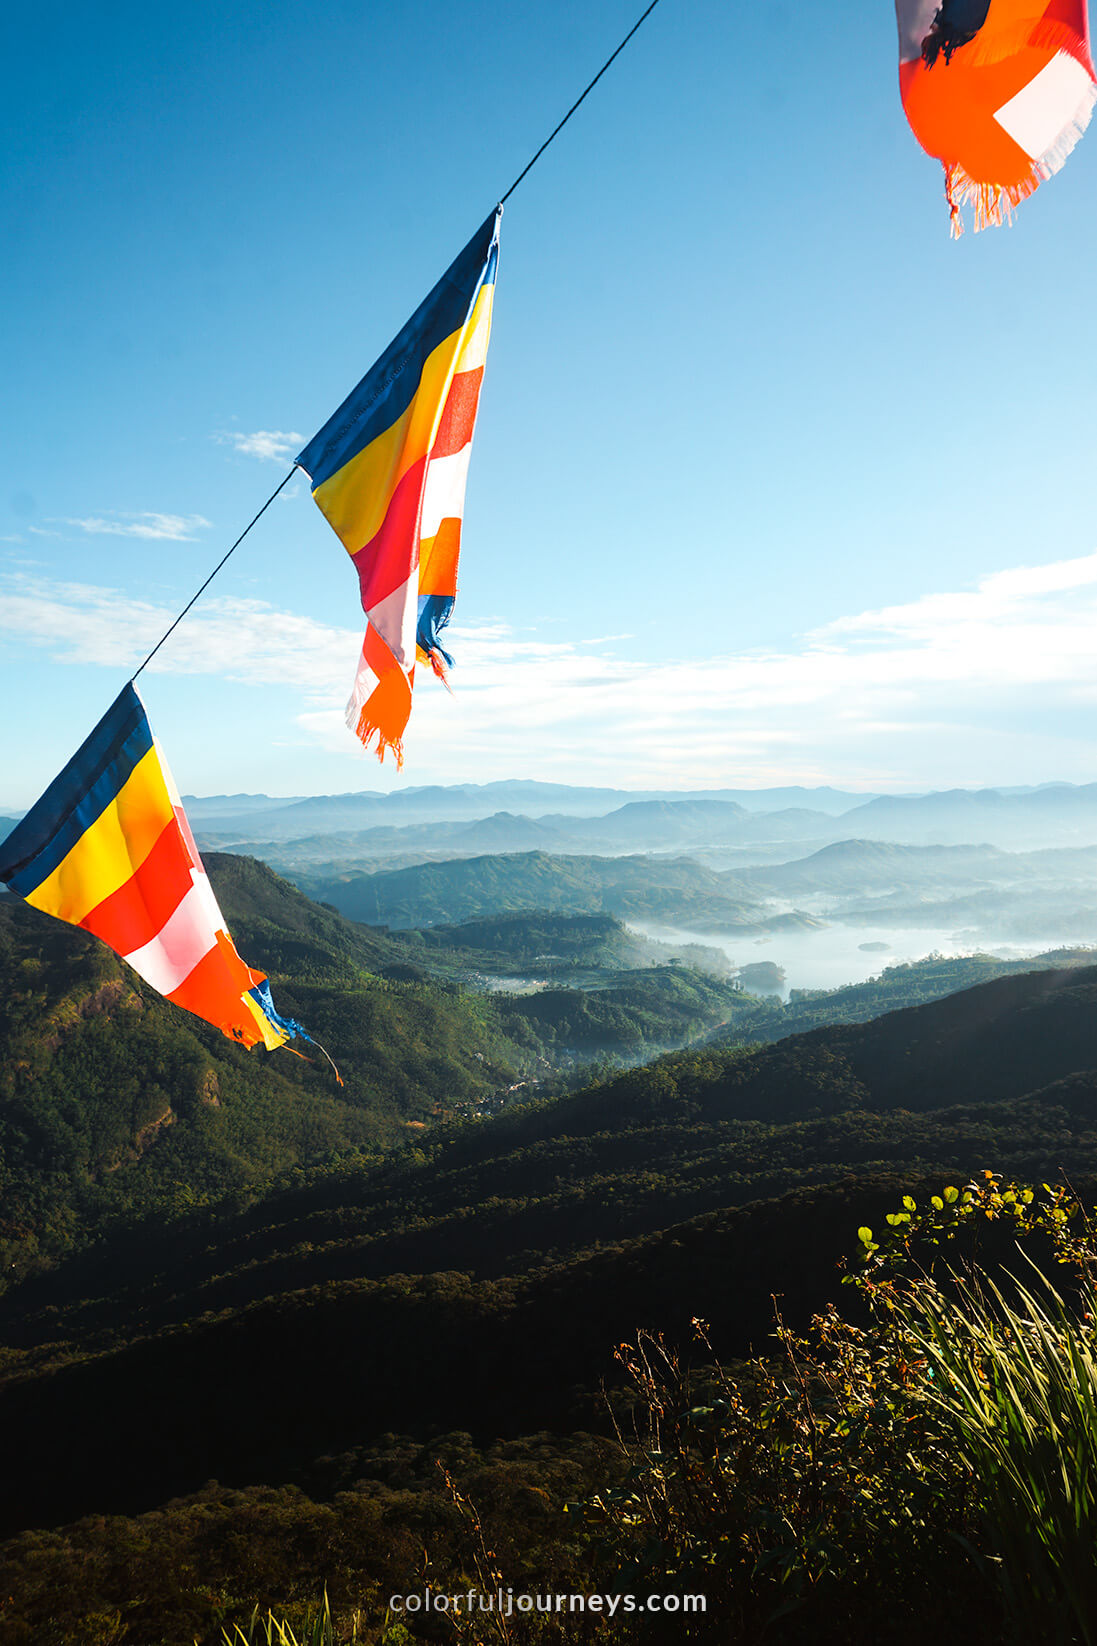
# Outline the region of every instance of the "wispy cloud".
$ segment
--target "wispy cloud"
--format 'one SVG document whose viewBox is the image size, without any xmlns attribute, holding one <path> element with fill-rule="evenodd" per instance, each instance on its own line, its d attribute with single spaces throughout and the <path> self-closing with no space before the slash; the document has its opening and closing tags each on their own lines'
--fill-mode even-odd
<svg viewBox="0 0 1097 1646">
<path fill-rule="evenodd" d="M 513 631 L 500 621 L 453 627 L 455 695 L 449 698 L 428 676 L 417 692 L 408 753 L 426 782 L 524 775 L 669 786 L 839 781 L 874 788 L 1093 778 L 1091 718 L 1097 697 L 1097 555 L 995 573 L 972 590 L 933 593 L 903 605 L 847 615 L 778 650 L 658 660 Z M 161 673 L 217 675 L 247 684 L 289 686 L 300 693 L 297 723 L 304 737 L 335 753 L 354 748 L 341 720 L 360 641 L 360 629 L 330 626 L 252 600 L 210 601 L 190 616 L 152 667 Z M 0 589 L 0 632 L 45 647 L 60 662 L 110 663 L 143 656 L 175 614 L 106 589 L 12 577 Z"/>
<path fill-rule="evenodd" d="M 843 617 L 814 632 L 819 643 L 853 637 L 874 645 L 890 644 L 900 637 L 931 646 L 977 633 L 984 644 L 992 625 L 995 632 L 1015 622 L 1030 623 L 1041 598 L 1097 585 L 1097 553 L 1036 566 L 1012 568 L 988 575 L 972 590 L 928 594 L 912 602 Z M 1065 603 L 1044 602 L 1057 623 L 1067 617 L 1074 601 Z"/>
<path fill-rule="evenodd" d="M 852 614 L 807 635 L 794 648 L 652 662 L 509 634 L 502 625 L 454 632 L 454 699 L 419 691 L 412 736 L 423 751 L 460 750 L 459 777 L 474 769 L 609 778 L 618 783 L 715 784 L 840 781 L 880 788 L 954 782 L 961 784 L 1093 777 L 1090 707 L 1097 699 L 1097 559 L 1096 555 L 996 573 L 971 590 L 931 594 L 902 606 Z M 333 749 L 340 716 L 314 711 L 303 719 Z"/>
<path fill-rule="evenodd" d="M 238 431 L 219 432 L 214 437 L 219 443 L 231 445 L 240 454 L 270 461 L 289 462 L 305 443 L 306 436 L 290 431 L 259 430 L 249 433 Z"/>
<path fill-rule="evenodd" d="M 136 513 L 119 513 L 104 517 L 68 518 L 64 524 L 76 527 L 90 535 L 107 535 L 150 540 L 195 541 L 194 532 L 210 527 L 210 522 L 200 515 L 185 516 L 148 511 Z"/>
<path fill-rule="evenodd" d="M 329 702 L 348 691 L 361 641 L 361 632 L 331 626 L 248 599 L 208 599 L 174 632 L 169 647 L 150 664 L 150 672 L 180 675 L 212 675 L 254 686 L 287 685 L 303 691 L 307 701 Z M 0 583 L 0 637 L 16 638 L 47 651 L 55 663 L 117 666 L 140 662 L 178 614 L 172 607 L 139 600 L 119 590 L 72 582 L 57 582 L 15 574 Z"/>
<path fill-rule="evenodd" d="M 189 616 L 172 637 L 170 645 L 150 666 L 151 673 L 214 675 L 252 685 L 288 685 L 301 689 L 309 699 L 325 701 L 346 690 L 346 676 L 352 674 L 362 634 L 325 625 L 292 613 L 280 612 L 262 601 L 242 599 L 210 600 Z M 117 666 L 141 661 L 178 614 L 170 607 L 135 599 L 119 590 L 78 583 L 52 582 L 27 576 L 11 576 L 0 587 L 0 633 L 46 649 L 56 663 Z"/>
</svg>

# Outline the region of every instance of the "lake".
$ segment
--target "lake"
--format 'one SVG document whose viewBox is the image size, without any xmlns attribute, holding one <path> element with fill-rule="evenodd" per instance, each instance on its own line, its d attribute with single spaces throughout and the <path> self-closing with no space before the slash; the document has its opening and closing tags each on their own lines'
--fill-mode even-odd
<svg viewBox="0 0 1097 1646">
<path fill-rule="evenodd" d="M 1065 939 L 1056 933 L 1024 943 L 977 941 L 968 934 L 947 929 L 835 925 L 756 938 L 737 932 L 700 932 L 629 922 L 630 928 L 656 941 L 692 942 L 722 949 L 734 965 L 743 966 L 760 961 L 770 961 L 783 969 L 787 977 L 779 989 L 768 991 L 787 1000 L 790 989 L 832 989 L 879 975 L 886 967 L 921 960 L 935 951 L 949 957 L 981 953 L 1012 961 L 1064 946 L 1077 946 L 1077 939 Z"/>
</svg>

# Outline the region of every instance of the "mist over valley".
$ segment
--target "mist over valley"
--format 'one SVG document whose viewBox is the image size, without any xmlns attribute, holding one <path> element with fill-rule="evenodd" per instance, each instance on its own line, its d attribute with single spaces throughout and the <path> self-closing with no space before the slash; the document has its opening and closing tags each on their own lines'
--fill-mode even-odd
<svg viewBox="0 0 1097 1646">
<path fill-rule="evenodd" d="M 784 974 L 766 992 L 838 987 L 935 952 L 952 957 L 984 951 L 1004 960 L 1097 941 L 1097 785 L 949 791 L 910 796 L 859 795 L 829 788 L 666 792 L 582 789 L 530 781 L 271 802 L 261 795 L 188 801 L 203 846 L 258 856 L 314 897 L 357 921 L 398 931 L 446 925 L 506 912 L 609 913 L 649 939 L 718 948 L 734 969 L 768 963 Z"/>
</svg>

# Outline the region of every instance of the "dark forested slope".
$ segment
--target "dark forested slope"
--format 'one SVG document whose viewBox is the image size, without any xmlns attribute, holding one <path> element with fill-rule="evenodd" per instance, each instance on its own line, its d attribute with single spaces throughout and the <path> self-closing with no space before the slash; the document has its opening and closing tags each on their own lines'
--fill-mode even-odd
<svg viewBox="0 0 1097 1646">
<path fill-rule="evenodd" d="M 154 993 L 99 942 L 8 897 L 0 900 L 0 1253 L 6 1280 L 123 1217 L 182 1214 L 230 1201 L 280 1169 L 343 1148 L 394 1143 L 406 1136 L 408 1121 L 430 1121 L 440 1102 L 477 1101 L 512 1079 L 530 1052 L 508 1041 L 497 1017 L 485 1016 L 478 1000 L 438 988 L 390 981 L 385 966 L 403 964 L 403 954 L 384 939 L 315 906 L 260 865 L 235 858 L 210 864 L 230 924 L 244 957 L 271 974 L 277 1005 L 337 1052 L 345 1084 L 339 1088 L 322 1060 L 306 1061 L 288 1051 L 248 1053 Z"/>
<path fill-rule="evenodd" d="M 427 977 L 410 963 L 410 946 L 318 906 L 262 865 L 244 858 L 211 856 L 207 863 L 239 949 L 249 963 L 269 973 L 278 1009 L 301 1022 L 335 1057 L 345 1083 L 340 1087 L 315 1049 L 245 1052 L 205 1024 L 162 999 L 98 941 L 9 897 L 0 897 L 0 1286 L 121 1223 L 222 1212 L 244 1203 L 277 1172 L 348 1149 L 384 1150 L 439 1124 L 498 1103 L 512 1087 L 608 1055 L 638 1058 L 686 1041 L 724 1021 L 740 999 L 728 982 L 681 965 L 606 972 L 583 989 L 559 988 L 524 998 L 492 996 Z"/>
<path fill-rule="evenodd" d="M 364 1445 L 383 1431 L 463 1427 L 500 1433 L 580 1420 L 616 1338 L 639 1321 L 684 1331 L 693 1312 L 709 1316 L 722 1346 L 736 1354 L 765 1342 L 774 1290 L 797 1312 L 822 1302 L 857 1225 L 894 1199 L 898 1186 L 961 1178 L 988 1165 L 1035 1177 L 1067 1172 L 1081 1182 L 1097 1165 L 1097 968 L 1008 978 L 861 1026 L 823 1029 L 747 1054 L 715 1049 L 671 1056 L 573 1096 L 519 1110 L 429 1141 L 415 1156 L 378 1161 L 352 1154 L 313 1169 L 209 1236 L 200 1227 L 73 1261 L 9 1294 L 0 1317 L 9 1351 L 3 1467 L 24 1478 L 30 1454 L 49 1465 L 9 1516 L 70 1514 L 99 1505 L 136 1508 L 206 1479 L 305 1478 L 319 1456 Z"/>
</svg>

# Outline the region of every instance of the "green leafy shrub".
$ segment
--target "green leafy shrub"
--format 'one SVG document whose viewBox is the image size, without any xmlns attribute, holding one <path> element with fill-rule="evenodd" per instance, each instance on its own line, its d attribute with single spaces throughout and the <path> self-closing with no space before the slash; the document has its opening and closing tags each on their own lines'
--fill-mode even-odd
<svg viewBox="0 0 1097 1646">
<path fill-rule="evenodd" d="M 1091 1227 L 1067 1187 L 1044 1185 L 1042 1190 L 1004 1182 L 989 1172 L 962 1191 L 950 1186 L 920 1211 L 910 1196 L 888 1219 L 888 1238 L 877 1243 L 862 1230 L 868 1262 L 866 1284 L 923 1359 L 928 1403 L 948 1431 L 957 1459 L 967 1474 L 978 1513 L 978 1534 L 970 1547 L 977 1566 L 998 1590 L 1010 1631 L 1017 1640 L 1097 1642 L 1097 1346 L 1094 1271 L 1097 1255 Z M 903 1276 L 898 1266 L 919 1247 L 974 1234 L 998 1221 L 1023 1240 L 1041 1239 L 1046 1253 L 1078 1274 L 1069 1303 L 1019 1244 L 1009 1269 L 997 1280 L 977 1261 L 933 1265 Z"/>
<path fill-rule="evenodd" d="M 1091 1643 L 1097 1640 L 1097 1309 L 1097 1243 L 1067 1187 L 1012 1185 L 987 1172 L 981 1180 L 932 1196 L 922 1208 L 907 1194 L 877 1240 L 868 1226 L 858 1231 L 864 1264 L 850 1279 L 868 1310 L 859 1325 L 831 1306 L 799 1337 L 777 1317 L 777 1353 L 728 1371 L 711 1356 L 694 1369 L 658 1334 L 645 1332 L 617 1351 L 633 1396 L 633 1432 L 619 1434 L 629 1465 L 626 1478 L 575 1507 L 599 1532 L 622 1587 L 700 1588 L 742 1639 L 907 1638 L 906 1625 L 967 1626 L 972 1638 Z M 1071 1265 L 1079 1276 L 1068 1301 L 1017 1242 L 1035 1243 L 1042 1259 Z M 1002 1269 L 1002 1234 L 1009 1236 L 1013 1262 Z"/>
<path fill-rule="evenodd" d="M 720 1618 L 733 1639 L 768 1639 L 778 1624 L 780 1638 L 800 1638 L 801 1627 L 814 1639 L 857 1638 L 896 1638 L 894 1613 L 945 1620 L 944 1594 L 957 1588 L 968 1560 L 952 1533 L 967 1526 L 970 1485 L 947 1443 L 947 1424 L 923 1394 L 901 1331 L 853 1326 L 832 1309 L 817 1319 L 809 1337 L 795 1335 L 777 1318 L 777 1354 L 727 1370 L 712 1358 L 694 1369 L 658 1334 L 644 1333 L 617 1351 L 634 1397 L 632 1433 L 619 1432 L 632 1466 L 623 1481 L 575 1507 L 587 1523 L 600 1528 L 615 1578 L 603 1577 L 604 1587 L 706 1593 L 708 1621 L 695 1638 L 717 1638 Z M 703 1322 L 696 1323 L 701 1343 L 712 1354 Z"/>
</svg>

